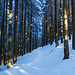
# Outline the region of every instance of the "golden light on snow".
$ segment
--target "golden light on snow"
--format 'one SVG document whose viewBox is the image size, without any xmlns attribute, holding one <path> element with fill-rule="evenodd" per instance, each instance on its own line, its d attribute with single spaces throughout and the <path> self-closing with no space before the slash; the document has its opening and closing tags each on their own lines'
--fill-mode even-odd
<svg viewBox="0 0 75 75">
<path fill-rule="evenodd" d="M 8 63 L 8 67 L 9 69 L 12 65 L 10 61 L 12 60 L 10 59 Z"/>
</svg>

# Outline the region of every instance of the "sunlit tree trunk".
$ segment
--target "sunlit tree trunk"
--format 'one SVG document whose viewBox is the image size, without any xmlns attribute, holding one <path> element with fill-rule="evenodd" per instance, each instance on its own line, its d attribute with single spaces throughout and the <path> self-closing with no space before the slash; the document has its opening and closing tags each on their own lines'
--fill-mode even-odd
<svg viewBox="0 0 75 75">
<path fill-rule="evenodd" d="M 22 8 L 22 1 L 20 1 L 18 0 L 18 14 L 19 12 L 18 17 L 18 29 L 19 27 L 18 32 L 18 54 L 19 56 L 22 55 L 22 50 L 21 52 L 22 48 L 21 50 L 22 46 L 22 39 L 21 41 L 22 37 L 21 39 L 22 33 L 22 10 L 21 12 Z"/>
<path fill-rule="evenodd" d="M 14 30 L 14 43 L 13 56 L 13 62 L 14 64 L 17 60 L 17 22 L 18 10 L 18 0 L 15 0 L 15 17 Z"/>
<path fill-rule="evenodd" d="M 21 43 L 19 42 L 21 42 L 20 38 L 21 38 L 20 34 L 22 33 L 20 33 L 21 29 L 20 31 L 21 28 L 19 24 L 19 41 L 18 39 L 19 43 L 18 52 L 20 53 L 18 53 L 20 57 L 21 53 Z"/>
<path fill-rule="evenodd" d="M 58 32 L 57 27 L 58 29 L 57 24 L 57 0 L 55 0 L 55 39 L 56 47 L 59 46 L 58 41 Z"/>
<path fill-rule="evenodd" d="M 75 51 L 75 0 L 72 0 L 72 19 L 73 31 L 73 36 L 72 40 L 73 44 L 72 42 L 72 47 Z"/>
<path fill-rule="evenodd" d="M 63 43 L 63 19 L 62 8 L 62 0 L 60 0 L 60 13 L 61 25 L 61 43 Z"/>
<path fill-rule="evenodd" d="M 68 41 L 68 23 L 67 10 L 67 0 L 63 0 L 63 4 L 64 16 L 64 59 L 68 59 L 69 58 L 69 54 Z"/>
<path fill-rule="evenodd" d="M 21 41 L 20 38 L 21 38 L 20 33 L 20 25 L 19 28 L 19 49 L 18 47 L 19 53 L 18 53 L 20 57 L 21 53 L 21 49 L 20 46 L 21 48 L 20 41 Z"/>
<path fill-rule="evenodd" d="M 8 46 L 8 63 L 7 68 L 10 68 L 12 64 L 12 1 L 14 0 L 10 0 L 9 11 L 9 33 Z"/>
</svg>

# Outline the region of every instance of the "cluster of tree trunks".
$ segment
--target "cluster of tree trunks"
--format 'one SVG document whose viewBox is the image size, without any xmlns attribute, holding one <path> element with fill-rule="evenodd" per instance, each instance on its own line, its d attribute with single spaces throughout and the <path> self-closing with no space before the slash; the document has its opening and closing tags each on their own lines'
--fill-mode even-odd
<svg viewBox="0 0 75 75">
<path fill-rule="evenodd" d="M 61 43 L 65 42 L 64 43 L 64 58 L 62 59 L 68 59 L 69 57 L 69 51 L 68 40 L 68 36 L 70 41 L 71 37 L 71 35 L 72 29 L 73 27 L 73 34 L 72 43 L 73 41 L 72 46 L 74 50 L 75 48 L 75 43 L 74 39 L 75 35 L 75 30 L 74 23 L 75 25 L 74 21 L 75 17 L 74 19 L 74 10 L 75 8 L 74 3 L 75 1 L 73 0 L 65 0 L 67 1 L 63 0 L 59 0 L 61 1 L 58 3 L 58 2 L 59 1 L 55 0 L 55 2 L 52 1 L 48 2 L 48 3 L 44 9 L 45 10 L 48 10 L 46 14 L 46 11 L 45 11 L 44 16 L 42 20 L 42 25 L 43 23 L 42 28 L 42 47 L 46 45 L 47 45 L 45 41 L 46 41 L 46 39 L 49 39 L 48 44 L 49 42 L 52 46 L 52 44 L 54 40 L 53 40 L 55 36 L 55 40 L 56 47 L 60 45 L 59 44 L 58 40 L 61 38 Z M 49 35 L 46 34 L 48 33 L 44 32 L 48 30 L 48 25 L 49 27 Z M 50 16 L 46 19 L 46 15 Z M 57 8 L 58 5 L 59 4 L 61 5 L 58 7 Z M 55 14 L 53 17 L 53 12 Z M 50 37 L 48 38 L 46 36 L 46 35 Z M 71 22 L 72 20 L 72 24 L 71 26 Z M 53 25 L 54 20 L 55 22 Z M 55 9 L 55 11 L 52 10 Z M 50 15 L 48 15 L 49 12 Z M 60 7 L 60 12 L 59 10 Z M 72 9 L 71 7 L 72 5 Z M 48 21 L 49 19 L 49 23 Z M 46 22 L 46 26 L 45 24 Z M 60 22 L 60 26 L 59 24 Z M 64 42 L 63 40 L 64 38 Z M 50 9 L 47 9 L 48 8 Z M 72 13 L 71 12 L 72 10 Z M 72 18 L 71 16 L 72 15 Z M 54 34 L 55 32 L 55 35 Z"/>
<path fill-rule="evenodd" d="M 33 12 L 32 9 L 33 11 L 32 6 L 32 0 L 31 1 L 30 8 L 27 7 L 28 5 L 27 1 L 21 0 L 22 1 L 16 0 L 2 0 L 4 1 L 0 1 L 0 9 L 1 7 L 0 16 L 1 18 L 0 19 L 1 20 L 0 23 L 0 66 L 3 62 L 5 66 L 7 63 L 7 68 L 9 68 L 13 65 L 12 64 L 17 62 L 17 56 L 23 55 L 22 56 L 26 53 L 30 53 L 29 52 L 31 53 L 33 49 L 37 48 L 38 32 L 38 30 L 36 22 L 34 22 L 34 25 L 32 21 L 34 19 L 31 17 L 34 17 L 32 13 Z M 34 27 L 34 31 L 32 31 L 33 25 Z M 35 40 L 33 41 L 32 42 L 32 37 Z M 30 10 L 31 8 L 31 12 Z M 5 4 L 2 4 L 3 3 Z M 35 34 L 32 34 L 33 33 Z"/>
<path fill-rule="evenodd" d="M 7 68 L 10 68 L 12 65 L 12 60 L 13 58 L 13 63 L 16 63 L 17 61 L 17 56 L 23 55 L 22 56 L 26 53 L 30 52 L 31 53 L 33 49 L 37 48 L 38 46 L 38 31 L 37 18 L 36 21 L 33 13 L 34 12 L 33 9 L 33 5 L 32 0 L 30 2 L 30 4 L 28 4 L 27 0 L 23 1 L 25 0 L 4 0 L 2 1 L 0 0 L 0 10 L 1 8 L 0 15 L 0 66 L 3 62 L 5 66 L 7 63 Z M 54 41 L 55 38 L 55 42 L 56 46 L 55 47 L 59 46 L 59 42 L 58 41 L 61 37 L 61 43 L 65 42 L 64 43 L 64 58 L 62 59 L 69 59 L 69 52 L 68 39 L 68 35 L 70 40 L 71 38 L 71 32 L 73 32 L 72 44 L 72 48 L 75 49 L 75 24 L 74 26 L 75 22 L 75 0 L 60 0 L 59 4 L 60 4 L 59 10 L 59 14 L 57 10 L 58 9 L 57 4 L 58 6 L 58 1 L 56 0 L 54 0 L 54 2 L 52 1 L 46 2 L 46 5 L 44 9 L 46 9 L 42 12 L 44 12 L 42 20 L 42 37 L 41 35 L 42 39 L 41 41 L 42 43 L 42 47 L 49 44 L 52 45 Z M 72 20 L 72 24 L 71 26 L 71 22 Z M 72 13 L 70 12 L 71 10 L 72 12 Z M 71 17 L 72 14 L 72 19 Z M 3 5 L 2 3 L 3 1 Z M 13 5 L 14 3 L 14 7 Z M 29 9 L 28 7 L 29 5 Z M 55 8 L 55 12 L 54 10 Z M 64 38 L 64 42 L 63 40 Z M 56 23 L 53 23 L 54 22 Z"/>
</svg>

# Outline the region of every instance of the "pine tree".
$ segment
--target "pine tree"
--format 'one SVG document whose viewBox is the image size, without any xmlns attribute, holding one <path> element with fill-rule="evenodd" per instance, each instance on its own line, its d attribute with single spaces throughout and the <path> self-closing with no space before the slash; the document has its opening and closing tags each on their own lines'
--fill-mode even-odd
<svg viewBox="0 0 75 75">
<path fill-rule="evenodd" d="M 7 57 L 6 53 L 7 47 L 7 7 L 8 3 L 7 5 L 8 1 L 9 0 L 6 0 L 6 12 L 5 10 L 6 16 L 5 15 L 6 19 L 5 30 L 5 36 L 4 41 L 5 39 L 5 44 L 4 57 L 4 65 L 8 64 L 7 63 Z"/>
<path fill-rule="evenodd" d="M 7 68 L 10 68 L 12 64 L 12 1 L 14 0 L 10 0 L 9 11 L 9 33 L 8 46 L 8 63 Z"/>
<path fill-rule="evenodd" d="M 37 27 L 35 22 L 35 48 L 37 48 L 37 33 L 36 35 L 37 31 Z"/>
<path fill-rule="evenodd" d="M 13 57 L 13 62 L 15 63 L 17 60 L 17 22 L 18 10 L 18 0 L 15 0 L 15 17 L 14 30 L 14 44 Z"/>
<path fill-rule="evenodd" d="M 56 47 L 59 46 L 58 41 L 58 35 L 57 24 L 57 0 L 55 0 L 55 39 Z"/>
<path fill-rule="evenodd" d="M 2 23 L 2 29 L 1 27 L 2 31 L 2 35 L 1 33 L 2 37 L 2 50 L 1 59 L 1 63 L 3 63 L 3 56 L 4 58 L 3 54 L 4 56 L 5 46 L 5 38 L 4 40 L 5 34 L 5 28 L 4 30 L 5 22 L 5 0 L 3 1 L 4 3 L 3 8 L 4 6 L 3 10 L 3 14 Z"/>
<path fill-rule="evenodd" d="M 35 50 L 36 48 L 36 22 L 35 25 L 35 38 L 34 36 L 35 40 Z"/>
<path fill-rule="evenodd" d="M 61 25 L 61 43 L 63 43 L 63 19 L 62 8 L 62 0 L 60 0 L 60 13 Z"/>
<path fill-rule="evenodd" d="M 68 0 L 68 20 L 69 32 L 69 39 L 71 39 L 71 22 L 70 11 L 70 0 Z"/>
<path fill-rule="evenodd" d="M 44 16 L 44 47 L 45 45 L 45 36 L 46 38 L 45 33 L 46 30 L 45 27 L 46 29 L 45 24 L 45 13 Z"/>
<path fill-rule="evenodd" d="M 69 58 L 69 54 L 68 41 L 68 23 L 67 10 L 67 0 L 63 0 L 63 4 L 64 16 L 64 59 L 68 59 Z"/>
<path fill-rule="evenodd" d="M 31 19 L 30 30 L 30 54 L 32 51 L 32 0 L 31 1 Z"/>
<path fill-rule="evenodd" d="M 50 37 L 51 39 L 51 46 L 53 42 L 53 24 L 52 17 L 53 19 L 52 14 L 52 1 L 51 3 L 51 30 L 50 28 L 51 32 L 50 31 L 51 35 Z"/>
<path fill-rule="evenodd" d="M 38 26 L 36 24 L 36 36 L 37 34 L 36 39 L 36 49 L 38 46 Z"/>
<path fill-rule="evenodd" d="M 43 21 L 44 22 L 42 18 L 42 48 L 44 45 L 44 32 L 43 28 L 44 30 L 44 26 L 43 23 L 44 25 Z M 36 27 L 35 26 L 35 28 L 36 28 Z M 36 31 L 35 30 L 35 32 L 36 32 Z M 35 33 L 35 35 L 36 35 L 36 34 Z"/>
<path fill-rule="evenodd" d="M 23 42 L 23 0 L 22 1 L 22 16 L 21 27 L 21 53 L 22 57 L 24 53 L 23 45 L 24 47 Z"/>
<path fill-rule="evenodd" d="M 27 0 L 25 3 L 25 12 L 24 23 L 24 55 L 26 52 L 26 16 L 27 4 Z"/>
<path fill-rule="evenodd" d="M 46 46 L 48 43 L 48 37 L 47 33 L 48 35 L 47 30 L 47 10 L 46 13 L 46 34 L 45 32 L 46 36 Z"/>
<path fill-rule="evenodd" d="M 29 30 L 30 32 L 29 27 L 29 23 L 30 25 L 29 20 L 29 10 L 28 13 L 28 24 L 27 31 L 28 29 L 27 34 L 27 54 L 29 50 Z"/>
<path fill-rule="evenodd" d="M 33 20 L 33 49 L 35 48 L 34 44 L 35 46 L 35 41 L 34 36 L 35 38 L 34 34 L 35 36 L 34 31 L 35 33 L 34 27 L 35 29 L 34 22 L 34 17 Z"/>
<path fill-rule="evenodd" d="M 2 9 L 3 8 L 2 1 L 0 1 L 0 8 L 1 10 L 0 10 L 0 19 L 2 20 L 0 21 L 0 66 L 2 63 L 3 62 L 3 27 L 4 27 L 3 20 L 5 18 L 3 16 L 4 16 L 4 14 L 2 15 L 3 12 L 5 11 Z M 3 17 L 3 18 L 2 17 Z"/>
<path fill-rule="evenodd" d="M 73 31 L 73 36 L 72 40 L 73 44 L 72 42 L 72 47 L 75 51 L 75 0 L 72 0 L 72 19 Z"/>
</svg>

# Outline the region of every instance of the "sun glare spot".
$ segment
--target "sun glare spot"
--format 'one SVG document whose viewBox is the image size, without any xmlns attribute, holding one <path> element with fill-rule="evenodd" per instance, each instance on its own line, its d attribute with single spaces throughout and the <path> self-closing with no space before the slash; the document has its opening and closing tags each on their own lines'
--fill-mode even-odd
<svg viewBox="0 0 75 75">
<path fill-rule="evenodd" d="M 20 69 L 18 70 L 24 74 L 29 74 L 29 73 L 22 69 Z"/>
<path fill-rule="evenodd" d="M 13 68 L 17 69 L 20 67 L 17 66 Z"/>
</svg>

